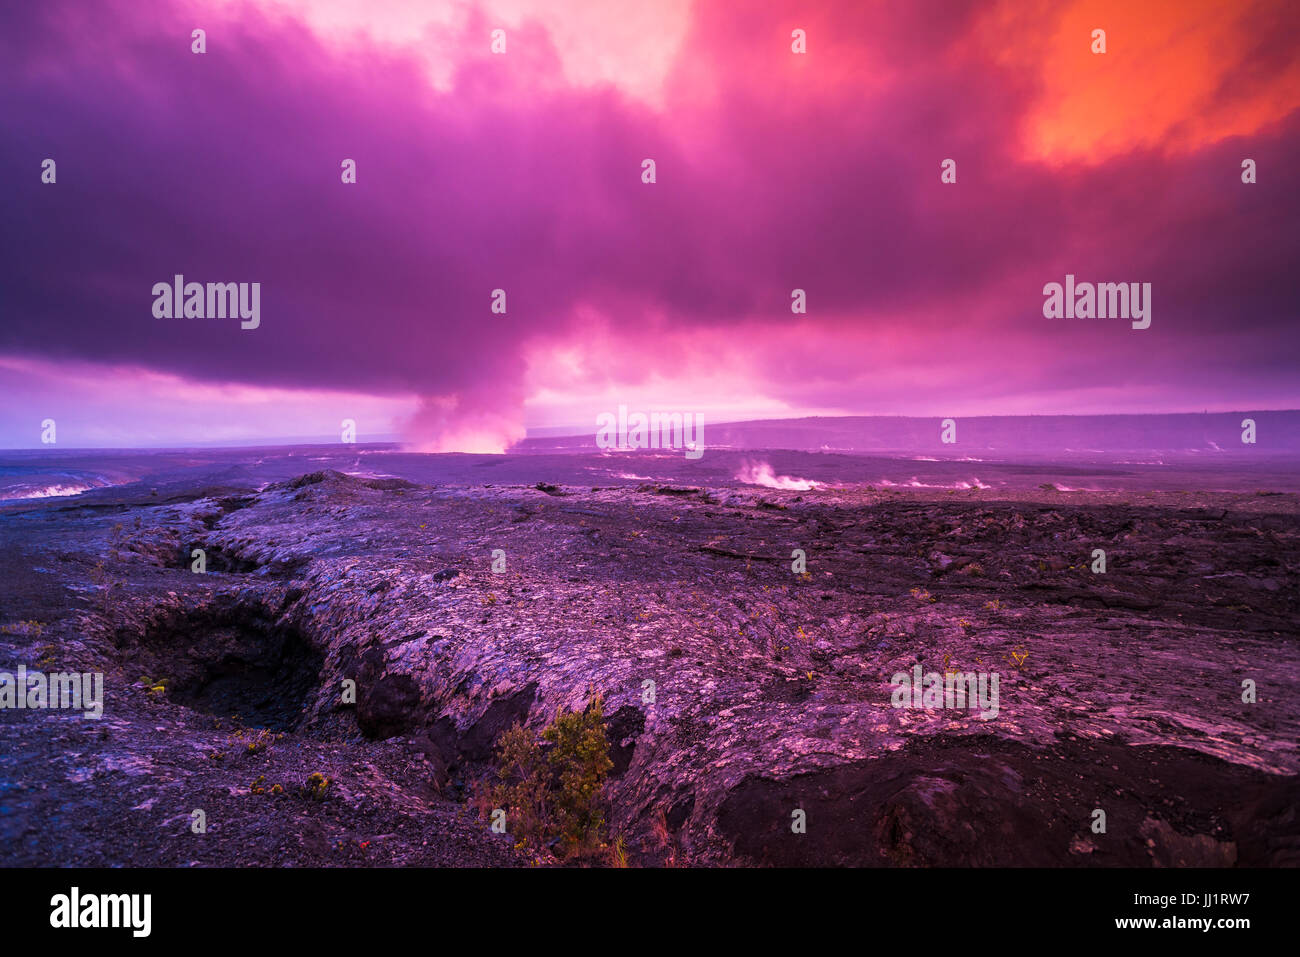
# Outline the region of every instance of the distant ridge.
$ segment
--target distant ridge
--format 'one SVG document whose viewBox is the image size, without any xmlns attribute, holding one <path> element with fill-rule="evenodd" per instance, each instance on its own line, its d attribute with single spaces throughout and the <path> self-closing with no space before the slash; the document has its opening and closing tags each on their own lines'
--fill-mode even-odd
<svg viewBox="0 0 1300 957">
<path fill-rule="evenodd" d="M 957 425 L 956 444 L 941 443 L 941 417 L 859 416 L 771 419 L 713 424 L 705 422 L 704 439 L 707 448 L 776 449 L 930 454 L 955 458 L 976 452 L 1045 455 L 1129 452 L 1160 452 L 1215 455 L 1300 455 L 1300 410 L 1251 412 L 1102 415 L 1043 415 L 954 417 Z M 596 448 L 594 426 L 587 434 L 532 435 L 511 448 L 519 452 Z M 1242 443 L 1242 420 L 1249 418 L 1255 420 L 1256 444 Z"/>
</svg>

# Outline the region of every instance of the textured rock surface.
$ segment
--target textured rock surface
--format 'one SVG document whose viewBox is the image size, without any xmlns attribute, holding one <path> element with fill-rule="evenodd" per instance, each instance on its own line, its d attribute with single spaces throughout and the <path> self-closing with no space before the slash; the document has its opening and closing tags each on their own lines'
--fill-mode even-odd
<svg viewBox="0 0 1300 957">
<path fill-rule="evenodd" d="M 0 712 L 6 789 L 0 835 L 22 863 L 512 863 L 515 853 L 468 810 L 469 787 L 485 770 L 498 734 L 517 719 L 536 727 L 601 690 L 615 748 L 611 822 L 639 862 L 818 864 L 1300 864 L 1296 795 L 1300 684 L 1296 622 L 1300 543 L 1296 495 L 1148 494 L 791 492 L 676 487 L 433 487 L 320 472 L 261 488 L 211 488 L 165 497 L 123 494 L 94 506 L 46 503 L 5 509 L 1 637 L 9 664 L 106 672 L 106 717 L 99 723 L 53 712 Z M 890 677 L 914 667 L 1000 673 L 999 715 L 892 708 Z M 285 734 L 251 754 L 230 718 Z M 333 778 L 329 797 L 316 803 L 297 792 L 313 770 Z M 208 811 L 209 834 L 189 834 L 191 809 Z M 207 551 L 208 574 L 188 571 L 194 547 Z M 1090 572 L 1092 549 L 1107 550 L 1107 574 Z M 1241 703 L 1244 678 L 1258 682 L 1259 703 Z M 1092 809 L 1107 811 L 1107 834 L 1091 833 Z M 807 575 L 790 570 L 794 548 L 807 551 Z M 807 834 L 791 833 L 793 810 L 806 812 Z M 342 703 L 343 681 L 357 682 L 357 704 Z M 505 551 L 505 573 L 492 572 L 492 550 Z M 258 775 L 284 794 L 255 793 Z M 165 693 L 140 680 L 167 677 Z"/>
</svg>

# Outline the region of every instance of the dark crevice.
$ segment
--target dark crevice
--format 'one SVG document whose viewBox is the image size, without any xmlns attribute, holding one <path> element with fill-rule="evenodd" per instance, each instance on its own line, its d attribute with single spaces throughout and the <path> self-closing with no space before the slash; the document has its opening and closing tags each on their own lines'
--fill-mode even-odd
<svg viewBox="0 0 1300 957">
<path fill-rule="evenodd" d="M 298 730 L 319 687 L 323 659 L 300 632 L 291 627 L 273 623 L 257 609 L 237 608 L 227 610 L 192 613 L 150 628 L 140 642 L 135 663 L 151 680 L 166 680 L 167 699 L 195 710 L 235 720 L 246 726 L 278 731 Z"/>
</svg>

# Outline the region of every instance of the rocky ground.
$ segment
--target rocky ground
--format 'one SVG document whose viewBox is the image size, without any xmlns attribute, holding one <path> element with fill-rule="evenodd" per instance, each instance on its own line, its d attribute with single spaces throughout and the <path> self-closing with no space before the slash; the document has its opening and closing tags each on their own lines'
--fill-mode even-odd
<svg viewBox="0 0 1300 957">
<path fill-rule="evenodd" d="M 501 731 L 519 719 L 536 728 L 600 690 L 614 746 L 610 821 L 634 864 L 1091 865 L 1295 865 L 1300 862 L 1300 656 L 1297 645 L 1300 497 L 1292 494 L 989 492 L 698 489 L 680 486 L 432 486 L 323 471 L 258 489 L 250 484 L 154 490 L 139 486 L 0 508 L 0 670 L 103 671 L 106 703 L 101 721 L 59 711 L 0 711 L 0 842 L 9 865 L 507 865 L 532 863 L 477 816 L 470 800 Z M 891 676 L 914 667 L 999 673 L 999 714 L 892 708 Z M 207 573 L 191 572 L 191 549 L 206 551 Z M 1258 702 L 1242 703 L 1242 680 L 1256 682 Z M 1108 556 L 1104 575 L 1090 570 L 1096 548 Z M 204 811 L 207 833 L 192 832 L 193 810 Z M 1092 831 L 1096 808 L 1106 811 L 1106 833 Z M 355 705 L 341 695 L 346 679 L 357 682 Z M 794 549 L 806 552 L 806 572 L 792 569 Z M 806 817 L 806 833 L 791 830 L 796 809 Z"/>
</svg>

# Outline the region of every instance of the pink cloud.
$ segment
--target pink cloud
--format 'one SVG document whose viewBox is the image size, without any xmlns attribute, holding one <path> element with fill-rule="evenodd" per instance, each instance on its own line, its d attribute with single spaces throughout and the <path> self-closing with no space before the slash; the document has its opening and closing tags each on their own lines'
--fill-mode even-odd
<svg viewBox="0 0 1300 957">
<path fill-rule="evenodd" d="M 1293 282 L 1297 201 L 1284 176 L 1300 135 L 1294 101 L 1265 96 L 1273 121 L 1172 151 L 1136 141 L 1091 164 L 1048 164 L 1025 152 L 1023 132 L 1042 109 L 1043 73 L 1007 59 L 988 39 L 1002 8 L 972 5 L 817 3 L 792 15 L 771 4 L 738 18 L 726 3 L 657 8 L 666 21 L 645 34 L 605 17 L 590 29 L 600 51 L 583 62 L 581 12 L 461 5 L 366 32 L 278 7 L 27 6 L 6 10 L 0 36 L 0 87 L 7 91 L 0 174 L 15 187 L 2 247 L 5 296 L 0 355 L 148 368 L 190 382 L 373 397 L 386 404 L 417 448 L 503 448 L 529 424 L 598 411 L 627 394 L 654 405 L 725 411 L 748 399 L 753 413 L 1074 410 L 1296 404 Z M 1155 315 L 1148 332 L 1043 319 L 1041 287 L 1069 272 L 1099 281 L 1152 281 Z M 179 271 L 195 281 L 261 281 L 264 323 L 254 333 L 214 320 L 155 320 L 148 290 Z M 1272 90 L 1289 75 L 1286 61 L 1263 54 L 1256 85 Z M 493 57 L 484 38 L 498 18 L 510 23 L 509 54 Z M 1047 5 L 1020 21 L 1025 37 L 1055 35 Z M 444 76 L 431 76 L 422 37 L 453 53 Z M 191 55 L 187 37 L 201 13 L 210 53 Z M 1268 51 L 1267 38 L 1239 32 L 1231 49 Z M 38 182 L 42 157 L 58 157 L 58 185 Z M 1245 154 L 1263 171 L 1254 187 L 1238 181 Z M 789 52 L 793 27 L 809 31 L 808 55 Z M 808 315 L 790 314 L 791 289 L 807 290 Z M 339 183 L 342 158 L 358 161 L 357 185 Z M 958 184 L 940 184 L 939 162 L 958 162 Z M 640 162 L 656 159 L 658 183 L 640 183 Z M 489 311 L 495 288 L 508 291 L 507 315 Z M 1285 8 L 1265 4 L 1274 29 Z M 641 66 L 625 58 L 653 48 Z"/>
</svg>

